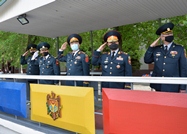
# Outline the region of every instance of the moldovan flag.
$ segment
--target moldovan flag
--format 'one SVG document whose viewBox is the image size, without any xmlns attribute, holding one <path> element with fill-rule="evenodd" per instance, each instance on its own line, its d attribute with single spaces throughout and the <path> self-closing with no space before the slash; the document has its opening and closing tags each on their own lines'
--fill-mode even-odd
<svg viewBox="0 0 187 134">
<path fill-rule="evenodd" d="M 31 90 L 31 120 L 40 122 L 61 128 L 75 132 L 83 134 L 95 134 L 95 129 L 94 108 L 94 99 L 93 88 L 89 87 L 85 87 L 63 86 L 49 85 L 39 84 L 30 84 Z"/>
</svg>

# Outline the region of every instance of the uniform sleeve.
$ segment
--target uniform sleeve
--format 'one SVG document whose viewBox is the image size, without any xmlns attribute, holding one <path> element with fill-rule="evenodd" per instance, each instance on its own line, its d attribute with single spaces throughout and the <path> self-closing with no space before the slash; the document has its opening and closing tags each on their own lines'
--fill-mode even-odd
<svg viewBox="0 0 187 134">
<path fill-rule="evenodd" d="M 129 55 L 128 54 L 125 64 L 126 64 L 125 67 L 125 76 L 132 76 L 132 72 L 131 59 Z"/>
<path fill-rule="evenodd" d="M 20 64 L 23 65 L 27 64 L 27 60 L 26 60 L 25 56 L 22 56 L 21 54 L 20 60 Z"/>
<path fill-rule="evenodd" d="M 90 72 L 90 64 L 88 55 L 84 54 L 83 53 L 82 63 L 83 71 L 84 75 L 83 73 L 84 76 L 89 76 Z"/>
<path fill-rule="evenodd" d="M 58 59 L 54 59 L 53 65 L 54 75 L 60 75 L 60 68 Z M 59 80 L 55 80 L 54 83 L 54 84 L 58 84 Z"/>
<path fill-rule="evenodd" d="M 186 63 L 187 65 L 186 58 L 184 53 L 184 49 L 183 46 L 180 54 L 180 62 L 179 60 L 180 68 L 180 77 L 186 77 Z M 186 86 L 184 85 L 180 85 L 180 89 L 185 90 L 186 88 Z"/>
<path fill-rule="evenodd" d="M 57 59 L 62 62 L 66 62 L 67 60 L 67 56 L 65 56 L 63 55 L 63 51 L 58 51 L 58 54 Z"/>
<path fill-rule="evenodd" d="M 126 56 L 125 65 L 125 76 L 132 76 L 132 70 L 131 59 L 129 55 Z M 131 89 L 131 83 L 125 83 L 125 89 Z"/>
<path fill-rule="evenodd" d="M 100 65 L 101 60 L 100 56 L 100 52 L 96 51 L 95 50 L 92 56 L 92 63 L 91 61 L 92 65 L 94 65 L 95 66 Z"/>
<path fill-rule="evenodd" d="M 147 64 L 149 64 L 153 62 L 154 60 L 153 54 L 154 50 L 154 47 L 149 47 L 146 52 L 144 56 L 144 62 Z"/>
</svg>

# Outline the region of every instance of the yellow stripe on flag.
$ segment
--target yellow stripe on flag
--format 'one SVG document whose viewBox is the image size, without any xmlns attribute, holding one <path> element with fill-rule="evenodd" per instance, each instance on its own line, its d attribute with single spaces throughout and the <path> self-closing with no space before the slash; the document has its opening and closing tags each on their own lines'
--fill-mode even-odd
<svg viewBox="0 0 187 134">
<path fill-rule="evenodd" d="M 47 85 L 37 84 L 30 84 L 31 90 L 31 120 L 40 122 L 72 131 L 77 132 L 83 134 L 95 134 L 95 129 L 94 108 L 94 101 L 93 88 L 89 87 L 85 87 L 63 86 Z M 46 105 L 46 103 L 48 104 L 50 105 Z"/>
</svg>

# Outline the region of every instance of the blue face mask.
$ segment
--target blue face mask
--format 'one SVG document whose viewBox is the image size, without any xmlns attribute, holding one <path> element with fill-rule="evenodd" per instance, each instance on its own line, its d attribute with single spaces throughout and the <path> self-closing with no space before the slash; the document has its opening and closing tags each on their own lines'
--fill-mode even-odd
<svg viewBox="0 0 187 134">
<path fill-rule="evenodd" d="M 75 51 L 79 49 L 79 44 L 72 44 L 71 47 L 72 50 Z"/>
</svg>

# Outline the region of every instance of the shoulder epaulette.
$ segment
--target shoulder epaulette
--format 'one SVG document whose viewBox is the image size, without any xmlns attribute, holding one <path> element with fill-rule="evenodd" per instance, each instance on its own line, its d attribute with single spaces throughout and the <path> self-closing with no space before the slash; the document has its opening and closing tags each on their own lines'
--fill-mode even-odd
<svg viewBox="0 0 187 134">
<path fill-rule="evenodd" d="M 107 54 L 109 52 L 102 52 L 102 54 Z"/>
<path fill-rule="evenodd" d="M 128 55 L 128 53 L 121 51 L 119 51 L 118 54 L 123 54 Z"/>
<path fill-rule="evenodd" d="M 79 51 L 78 54 L 85 54 L 86 56 L 86 53 L 82 51 Z"/>
<path fill-rule="evenodd" d="M 154 46 L 157 47 L 162 47 L 163 45 L 162 44 L 160 45 Z"/>
</svg>

